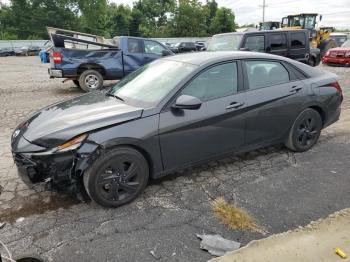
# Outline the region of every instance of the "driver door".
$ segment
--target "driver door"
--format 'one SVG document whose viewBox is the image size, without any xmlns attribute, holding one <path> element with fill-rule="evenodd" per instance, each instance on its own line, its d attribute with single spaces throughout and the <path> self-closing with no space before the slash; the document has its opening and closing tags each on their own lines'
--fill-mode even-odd
<svg viewBox="0 0 350 262">
<path fill-rule="evenodd" d="M 181 95 L 187 95 L 196 97 L 202 101 L 201 108 L 194 110 L 168 108 L 160 114 L 159 131 L 160 143 L 164 167 L 166 171 L 186 164 L 196 162 L 223 153 L 236 149 L 243 145 L 244 141 L 245 121 L 243 111 L 245 107 L 245 93 L 239 92 L 241 87 L 238 71 L 238 66 L 236 62 L 227 62 L 212 66 L 203 71 L 190 82 L 172 102 L 175 103 L 176 98 Z"/>
</svg>

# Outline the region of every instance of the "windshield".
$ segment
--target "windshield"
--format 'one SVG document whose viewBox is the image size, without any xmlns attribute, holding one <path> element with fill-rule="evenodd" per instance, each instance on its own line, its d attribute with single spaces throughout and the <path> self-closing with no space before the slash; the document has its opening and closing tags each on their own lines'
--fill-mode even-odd
<svg viewBox="0 0 350 262">
<path fill-rule="evenodd" d="M 296 16 L 294 17 L 292 17 L 290 18 L 290 22 L 289 26 L 294 27 L 301 27 L 299 26 L 303 27 L 304 23 L 304 17 Z"/>
<path fill-rule="evenodd" d="M 126 102 L 136 106 L 146 108 L 156 106 L 180 81 L 191 73 L 197 66 L 191 64 L 168 60 L 157 60 L 142 67 L 125 77 L 114 86 L 109 93 L 120 98 Z"/>
<path fill-rule="evenodd" d="M 208 46 L 207 50 L 212 51 L 229 51 L 238 50 L 242 39 L 242 34 L 227 34 L 223 35 L 214 35 L 211 40 Z"/>
<path fill-rule="evenodd" d="M 349 40 L 345 42 L 340 46 L 343 47 L 347 47 L 348 48 L 349 47 L 350 49 L 350 40 Z"/>
<path fill-rule="evenodd" d="M 313 29 L 315 26 L 316 16 L 306 16 L 305 19 L 305 26 L 303 26 L 307 29 Z"/>
</svg>

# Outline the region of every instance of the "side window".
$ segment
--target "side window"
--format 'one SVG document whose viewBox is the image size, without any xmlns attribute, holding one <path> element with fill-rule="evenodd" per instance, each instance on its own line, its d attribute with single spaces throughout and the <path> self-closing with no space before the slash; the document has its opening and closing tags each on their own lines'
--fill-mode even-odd
<svg viewBox="0 0 350 262">
<path fill-rule="evenodd" d="M 306 79 L 309 77 L 306 74 L 299 70 L 294 67 L 288 63 L 287 62 L 283 62 L 284 66 L 288 69 L 288 71 L 292 74 L 294 74 L 294 78 L 291 74 L 290 76 L 290 79 L 293 80 L 299 80 Z"/>
<path fill-rule="evenodd" d="M 249 85 L 249 89 L 256 89 L 275 85 L 285 83 L 290 81 L 289 74 L 287 70 L 282 64 L 278 62 L 262 61 L 245 61 L 245 65 L 247 73 Z"/>
<path fill-rule="evenodd" d="M 144 43 L 145 49 L 145 53 L 151 53 L 161 55 L 163 50 L 165 50 L 165 48 L 158 43 L 153 41 L 147 40 L 145 40 Z"/>
<path fill-rule="evenodd" d="M 143 53 L 142 50 L 142 41 L 138 39 L 130 38 L 128 40 L 128 51 L 131 53 Z"/>
<path fill-rule="evenodd" d="M 247 36 L 244 47 L 249 49 L 249 50 L 261 52 L 264 52 L 265 50 L 264 36 L 260 35 L 262 36 Z"/>
<path fill-rule="evenodd" d="M 271 51 L 283 50 L 287 49 L 287 44 L 286 35 L 284 34 L 271 34 L 269 39 Z"/>
<path fill-rule="evenodd" d="M 199 75 L 188 85 L 182 90 L 181 94 L 193 96 L 199 98 L 203 102 L 211 100 L 222 97 L 228 96 L 237 93 L 237 67 L 236 63 L 232 62 L 218 65 L 210 68 L 203 72 Z"/>
<path fill-rule="evenodd" d="M 291 48 L 293 49 L 304 48 L 306 46 L 306 42 L 305 35 L 304 33 L 291 33 Z"/>
</svg>

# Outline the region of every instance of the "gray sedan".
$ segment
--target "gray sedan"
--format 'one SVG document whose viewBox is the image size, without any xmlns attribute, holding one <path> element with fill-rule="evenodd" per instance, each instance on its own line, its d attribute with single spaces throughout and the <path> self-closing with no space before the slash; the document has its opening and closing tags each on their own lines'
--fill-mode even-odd
<svg viewBox="0 0 350 262">
<path fill-rule="evenodd" d="M 90 93 L 44 108 L 19 125 L 12 135 L 12 152 L 21 177 L 29 184 L 46 181 L 56 188 L 68 190 L 78 193 L 84 193 L 100 205 L 114 207 L 130 202 L 142 192 L 150 178 L 157 178 L 183 168 L 195 165 L 234 152 L 243 152 L 283 142 L 291 150 L 301 152 L 310 149 L 318 140 L 322 129 L 338 120 L 340 113 L 340 106 L 343 99 L 342 91 L 335 75 L 280 56 L 249 52 L 200 52 L 163 58 L 144 66 L 126 77 L 107 92 Z"/>
</svg>

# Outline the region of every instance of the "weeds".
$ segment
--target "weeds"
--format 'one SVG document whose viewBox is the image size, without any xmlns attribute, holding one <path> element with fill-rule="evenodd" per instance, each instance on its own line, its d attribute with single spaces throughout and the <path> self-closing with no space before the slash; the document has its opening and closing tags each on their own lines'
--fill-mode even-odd
<svg viewBox="0 0 350 262">
<path fill-rule="evenodd" d="M 247 230 L 253 232 L 257 232 L 262 234 L 266 234 L 266 231 L 260 226 L 256 223 L 255 219 L 251 217 L 248 213 L 243 210 L 228 203 L 222 198 L 218 198 L 213 201 L 213 211 L 216 217 L 223 223 L 227 225 L 230 229 Z"/>
</svg>

